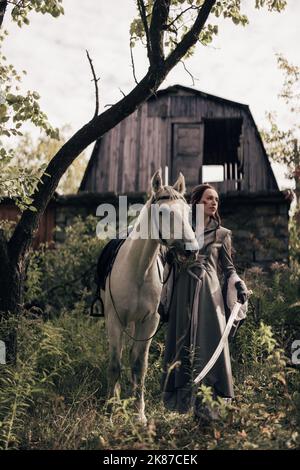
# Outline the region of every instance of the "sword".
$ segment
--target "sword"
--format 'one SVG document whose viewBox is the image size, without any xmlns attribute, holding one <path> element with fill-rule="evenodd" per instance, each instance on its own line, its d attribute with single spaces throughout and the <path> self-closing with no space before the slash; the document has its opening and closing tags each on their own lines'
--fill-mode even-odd
<svg viewBox="0 0 300 470">
<path fill-rule="evenodd" d="M 207 374 L 215 364 L 221 353 L 224 347 L 226 341 L 229 335 L 231 329 L 235 320 L 237 319 L 240 308 L 242 304 L 238 302 L 236 302 L 233 307 L 225 329 L 217 347 L 211 358 L 206 365 L 194 380 L 195 384 L 199 383 Z"/>
</svg>

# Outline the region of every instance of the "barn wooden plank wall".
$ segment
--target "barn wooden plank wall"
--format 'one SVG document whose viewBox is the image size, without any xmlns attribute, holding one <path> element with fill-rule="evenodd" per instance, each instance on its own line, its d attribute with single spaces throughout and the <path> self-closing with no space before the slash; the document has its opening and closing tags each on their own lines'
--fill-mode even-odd
<svg viewBox="0 0 300 470">
<path fill-rule="evenodd" d="M 38 229 L 35 235 L 33 243 L 33 247 L 34 249 L 38 247 L 40 243 L 51 243 L 53 240 L 53 235 L 55 227 L 55 208 L 54 204 L 50 203 L 43 214 L 39 223 Z M 21 216 L 21 212 L 15 204 L 9 200 L 5 200 L 0 202 L 0 220 L 12 221 L 17 222 Z"/>
<path fill-rule="evenodd" d="M 166 93 L 150 100 L 143 104 L 140 108 L 109 132 L 103 136 L 98 156 L 92 163 L 86 176 L 84 190 L 101 192 L 108 191 L 123 193 L 149 190 L 150 178 L 158 168 L 168 165 L 171 176 L 174 154 L 174 130 L 181 124 L 186 124 L 203 126 L 199 132 L 199 165 L 194 172 L 198 172 L 201 165 L 204 141 L 205 119 L 243 119 L 240 141 L 239 156 L 243 159 L 244 175 L 238 189 L 244 192 L 253 192 L 278 189 L 276 182 L 257 131 L 254 121 L 247 106 L 220 99 L 198 95 L 183 89 L 173 93 Z M 231 179 L 215 184 L 220 192 L 237 191 L 237 183 Z"/>
</svg>

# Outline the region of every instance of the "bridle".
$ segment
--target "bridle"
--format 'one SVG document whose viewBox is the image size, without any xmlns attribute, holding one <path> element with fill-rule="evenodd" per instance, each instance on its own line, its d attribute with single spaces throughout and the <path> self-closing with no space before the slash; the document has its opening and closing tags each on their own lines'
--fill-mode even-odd
<svg viewBox="0 0 300 470">
<path fill-rule="evenodd" d="M 182 195 L 178 193 L 178 196 L 177 194 L 173 197 L 169 195 L 164 195 L 156 197 L 154 196 L 150 201 L 150 205 L 155 204 L 160 201 L 165 200 L 183 200 L 187 205 L 187 202 L 183 195 Z M 158 224 L 156 218 L 154 218 L 156 225 L 157 232 L 159 237 L 159 240 L 162 245 L 168 247 L 169 245 L 168 246 L 167 240 L 162 237 L 162 234 Z"/>
</svg>

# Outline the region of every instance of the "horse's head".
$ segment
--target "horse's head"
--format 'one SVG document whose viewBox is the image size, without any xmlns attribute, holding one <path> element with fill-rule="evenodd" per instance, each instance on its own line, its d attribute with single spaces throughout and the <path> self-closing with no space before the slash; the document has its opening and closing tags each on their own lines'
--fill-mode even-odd
<svg viewBox="0 0 300 470">
<path fill-rule="evenodd" d="M 190 208 L 185 199 L 184 194 L 186 189 L 184 176 L 180 173 L 176 183 L 172 186 L 163 186 L 162 181 L 161 172 L 159 169 L 153 176 L 151 181 L 152 187 L 152 196 L 149 202 L 151 205 L 151 227 L 152 233 L 156 233 L 156 238 L 159 238 L 160 242 L 165 245 L 187 253 L 193 252 L 199 249 L 199 246 L 196 237 L 189 220 L 190 212 Z"/>
</svg>

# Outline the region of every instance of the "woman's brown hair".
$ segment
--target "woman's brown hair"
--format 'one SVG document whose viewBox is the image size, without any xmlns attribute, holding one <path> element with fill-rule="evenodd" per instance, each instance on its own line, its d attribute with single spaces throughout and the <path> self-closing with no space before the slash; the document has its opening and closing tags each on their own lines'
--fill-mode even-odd
<svg viewBox="0 0 300 470">
<path fill-rule="evenodd" d="M 215 188 L 211 185 L 207 183 L 203 184 L 201 184 L 193 188 L 193 189 L 191 193 L 190 203 L 192 204 L 192 212 L 193 220 L 195 220 L 196 211 L 196 207 L 197 203 L 199 203 L 206 189 L 211 189 L 217 192 Z M 220 226 L 221 223 L 221 219 L 218 211 L 218 209 L 213 217 L 216 220 Z"/>
</svg>

